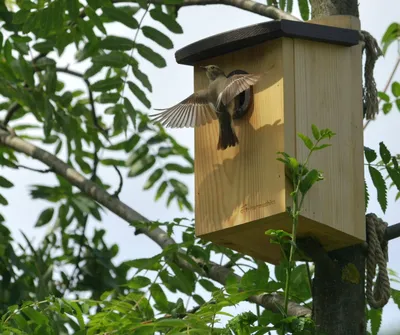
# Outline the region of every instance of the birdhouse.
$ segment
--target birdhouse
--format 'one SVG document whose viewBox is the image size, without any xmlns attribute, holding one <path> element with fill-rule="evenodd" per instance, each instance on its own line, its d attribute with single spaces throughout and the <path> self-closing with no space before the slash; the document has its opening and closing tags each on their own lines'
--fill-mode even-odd
<svg viewBox="0 0 400 335">
<path fill-rule="evenodd" d="M 313 153 L 308 167 L 323 171 L 325 179 L 315 184 L 306 196 L 298 225 L 298 238 L 312 236 L 319 240 L 323 247 L 328 251 L 360 243 L 366 240 L 365 225 L 362 88 L 361 47 L 359 43 L 358 22 L 355 18 L 338 16 L 318 22 L 272 21 L 254 25 L 212 36 L 189 45 L 176 52 L 177 63 L 194 66 L 194 91 L 205 89 L 209 81 L 200 66 L 217 65 L 228 74 L 234 71 L 265 74 L 252 89 L 242 93 L 234 122 L 234 128 L 239 139 L 239 145 L 223 150 L 217 150 L 219 127 L 217 120 L 195 129 L 195 231 L 197 236 L 256 258 L 275 264 L 282 258 L 279 245 L 269 243 L 271 238 L 264 233 L 269 229 L 281 229 L 291 232 L 292 221 L 285 209 L 292 204 L 290 196 L 292 189 L 291 183 L 285 175 L 285 165 L 277 160 L 277 152 L 286 152 L 303 162 L 309 152 L 296 133 L 302 133 L 311 137 L 311 125 L 315 124 L 319 129 L 328 128 L 337 134 L 330 141 L 331 147 Z"/>
</svg>

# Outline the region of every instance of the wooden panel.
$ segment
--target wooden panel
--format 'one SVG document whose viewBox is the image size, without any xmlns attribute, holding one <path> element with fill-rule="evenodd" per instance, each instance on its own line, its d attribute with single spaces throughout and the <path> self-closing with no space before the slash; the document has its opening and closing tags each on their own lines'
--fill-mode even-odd
<svg viewBox="0 0 400 335">
<path fill-rule="evenodd" d="M 285 183 L 284 172 L 282 164 L 276 160 L 276 151 L 284 149 L 283 131 L 283 102 L 282 55 L 281 40 L 276 40 L 209 60 L 198 65 L 214 64 L 219 66 L 227 73 L 235 69 L 241 69 L 251 73 L 269 71 L 254 88 L 254 108 L 244 118 L 235 121 L 235 128 L 240 142 L 239 146 L 222 151 L 216 151 L 219 130 L 217 121 L 195 130 L 195 181 L 196 189 L 195 200 L 196 234 L 201 235 L 253 221 L 280 213 L 285 210 Z M 208 84 L 208 80 L 202 70 L 195 66 L 195 90 L 205 88 Z"/>
<path fill-rule="evenodd" d="M 364 178 L 361 86 L 361 57 L 358 53 L 358 62 L 355 56 L 358 51 L 358 46 L 354 47 L 354 53 L 347 48 L 330 44 L 308 41 L 294 40 L 296 120 L 296 131 L 311 136 L 310 126 L 313 122 L 320 128 L 329 128 L 337 134 L 330 142 L 333 147 L 314 153 L 310 161 L 310 167 L 324 171 L 325 180 L 317 184 L 309 193 L 304 203 L 304 216 L 356 237 L 365 241 L 364 196 L 363 182 Z M 304 160 L 309 151 L 300 141 L 297 145 L 297 156 L 300 160 Z"/>
</svg>

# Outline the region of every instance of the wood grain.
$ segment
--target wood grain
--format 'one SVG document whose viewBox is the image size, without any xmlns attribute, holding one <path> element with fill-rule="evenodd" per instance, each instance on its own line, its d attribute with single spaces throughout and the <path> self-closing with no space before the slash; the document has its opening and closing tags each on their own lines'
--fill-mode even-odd
<svg viewBox="0 0 400 335">
<path fill-rule="evenodd" d="M 363 173 L 363 145 L 361 91 L 361 51 L 359 46 L 349 47 L 285 37 L 246 48 L 197 63 L 194 69 L 194 89 L 198 90 L 207 87 L 209 81 L 199 66 L 214 64 L 220 66 L 226 73 L 238 69 L 251 73 L 267 72 L 254 88 L 254 99 L 253 110 L 234 122 L 240 145 L 223 151 L 217 151 L 218 131 L 218 122 L 195 129 L 195 201 L 196 235 L 205 239 L 272 263 L 278 263 L 281 257 L 279 247 L 270 243 L 265 231 L 269 229 L 291 230 L 291 222 L 285 210 L 291 203 L 290 194 L 292 187 L 285 176 L 283 164 L 276 160 L 278 151 L 285 151 L 303 160 L 307 153 L 304 145 L 296 134 L 301 132 L 311 136 L 311 124 L 316 124 L 320 128 L 329 128 L 338 134 L 332 139 L 332 147 L 318 152 L 311 158 L 310 167 L 324 171 L 325 180 L 317 184 L 307 196 L 298 229 L 299 236 L 315 236 L 328 251 L 365 241 Z M 342 22 L 349 24 L 355 22 L 341 18 Z"/>
</svg>

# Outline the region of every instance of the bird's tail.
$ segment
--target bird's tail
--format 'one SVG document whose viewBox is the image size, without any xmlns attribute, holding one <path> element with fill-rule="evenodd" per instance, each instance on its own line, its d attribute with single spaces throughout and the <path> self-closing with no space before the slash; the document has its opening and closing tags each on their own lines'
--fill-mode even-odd
<svg viewBox="0 0 400 335">
<path fill-rule="evenodd" d="M 240 143 L 232 126 L 232 122 L 231 117 L 229 113 L 221 113 L 219 116 L 219 122 L 220 126 L 219 139 L 217 147 L 218 150 L 224 150 L 228 148 L 228 147 L 235 146 Z"/>
</svg>

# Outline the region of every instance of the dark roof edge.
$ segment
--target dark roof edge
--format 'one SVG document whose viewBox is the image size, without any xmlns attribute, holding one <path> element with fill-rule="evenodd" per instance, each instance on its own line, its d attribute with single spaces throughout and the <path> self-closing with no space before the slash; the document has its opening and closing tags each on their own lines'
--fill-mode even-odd
<svg viewBox="0 0 400 335">
<path fill-rule="evenodd" d="M 229 31 L 208 37 L 188 45 L 175 53 L 176 62 L 180 64 L 193 65 L 200 61 L 248 47 L 281 37 L 289 37 L 309 40 L 347 46 L 353 46 L 359 44 L 359 32 L 355 30 L 328 26 L 288 20 L 282 20 L 280 21 L 269 21 Z"/>
</svg>

